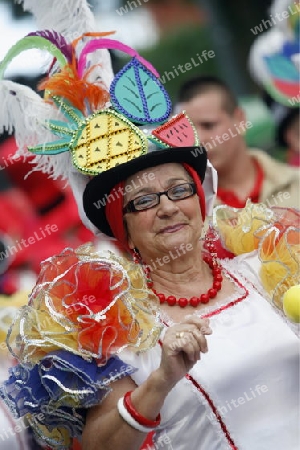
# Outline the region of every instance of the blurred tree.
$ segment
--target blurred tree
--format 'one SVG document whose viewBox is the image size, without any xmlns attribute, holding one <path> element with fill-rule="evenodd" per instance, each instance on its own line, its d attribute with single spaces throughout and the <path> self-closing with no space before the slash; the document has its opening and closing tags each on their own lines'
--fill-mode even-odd
<svg viewBox="0 0 300 450">
<path fill-rule="evenodd" d="M 207 56 L 207 52 L 213 49 L 207 29 L 203 27 L 194 26 L 182 27 L 162 37 L 156 45 L 150 48 L 144 49 L 139 49 L 139 53 L 154 66 L 160 75 L 160 78 L 172 100 L 175 101 L 179 87 L 185 80 L 198 74 L 217 74 L 218 69 L 215 56 L 211 58 Z M 114 72 L 119 71 L 130 59 L 119 54 L 113 53 L 113 64 Z M 206 56 L 207 60 L 201 55 L 203 50 L 206 50 Z M 189 64 L 188 70 L 184 69 L 186 64 Z M 182 66 L 180 70 L 179 65 Z"/>
<path fill-rule="evenodd" d="M 162 37 L 160 41 L 154 47 L 140 51 L 141 55 L 152 63 L 159 73 L 162 80 L 172 100 L 175 100 L 180 85 L 187 79 L 200 73 L 207 74 L 217 72 L 217 67 L 216 58 L 207 57 L 207 61 L 201 55 L 203 50 L 209 51 L 213 49 L 208 30 L 204 27 L 192 26 L 178 28 L 172 32 Z M 185 67 L 188 63 L 190 68 L 186 71 Z M 179 65 L 183 66 L 181 70 Z"/>
<path fill-rule="evenodd" d="M 183 28 L 183 23 L 189 15 L 182 14 L 179 18 L 180 23 L 172 26 L 172 31 L 168 26 L 159 44 L 152 49 L 148 49 L 141 52 L 146 57 L 156 66 L 161 74 L 171 71 L 173 66 L 186 63 L 204 49 L 215 51 L 216 57 L 203 65 L 192 69 L 168 82 L 168 89 L 173 97 L 176 93 L 177 87 L 182 81 L 196 73 L 217 73 L 226 80 L 238 96 L 245 95 L 260 91 L 251 78 L 248 69 L 248 55 L 251 46 L 256 37 L 250 30 L 269 17 L 269 9 L 273 0 L 245 0 L 185 0 L 115 0 L 109 4 L 114 10 L 116 6 L 130 4 L 137 7 L 162 8 L 162 21 L 172 24 L 169 17 L 179 6 L 195 12 L 194 6 L 198 7 L 199 11 L 198 19 L 193 19 L 193 26 Z M 12 0 L 0 0 L 9 4 L 14 18 L 19 19 L 25 15 L 21 5 L 16 3 Z M 97 8 L 108 5 L 106 0 L 90 0 L 92 7 Z M 196 21 L 201 17 L 198 29 L 194 26 Z M 205 20 L 205 28 L 202 27 Z"/>
<path fill-rule="evenodd" d="M 273 0 L 252 0 L 250 5 L 249 0 L 240 0 L 237 2 L 234 0 L 196 0 L 198 6 L 207 13 L 210 36 L 214 45 L 220 67 L 223 73 L 221 74 L 238 96 L 245 95 L 258 90 L 250 76 L 248 68 L 248 57 L 250 48 L 256 37 L 251 30 L 263 20 L 269 17 L 268 12 Z"/>
<path fill-rule="evenodd" d="M 172 49 L 171 38 L 178 44 L 176 29 L 181 27 L 187 19 L 193 24 L 198 20 L 200 28 L 205 24 L 207 33 L 205 41 L 209 40 L 211 49 L 215 50 L 216 56 L 214 63 L 214 68 L 227 82 L 238 96 L 250 94 L 259 90 L 251 78 L 248 69 L 248 55 L 251 46 L 256 37 L 250 30 L 263 20 L 269 17 L 269 9 L 273 0 L 250 0 L 210 0 L 150 0 L 121 0 L 120 3 L 124 5 L 131 5 L 128 15 L 134 6 L 140 7 L 145 6 L 153 12 L 162 34 L 170 33 L 167 39 L 170 51 Z M 164 38 L 153 50 L 160 57 L 168 59 L 168 67 L 180 63 L 176 49 L 174 54 L 165 55 L 158 48 L 165 43 Z M 158 67 L 163 67 L 163 71 L 168 70 L 164 61 L 159 61 L 155 54 L 150 50 L 151 60 Z M 187 29 L 188 37 L 194 39 L 195 35 Z M 170 82 L 171 92 L 176 82 Z M 183 13 L 178 17 L 180 6 Z M 194 43 L 191 39 L 190 46 L 193 47 Z M 205 32 L 199 31 L 202 37 Z M 206 71 L 210 70 L 209 64 Z M 194 9 L 198 6 L 198 12 Z M 186 62 L 189 57 L 185 57 Z M 192 12 L 189 16 L 188 11 Z M 182 33 L 178 31 L 181 37 Z M 149 54 L 148 50 L 144 52 Z M 175 21 L 177 16 L 177 24 Z"/>
</svg>

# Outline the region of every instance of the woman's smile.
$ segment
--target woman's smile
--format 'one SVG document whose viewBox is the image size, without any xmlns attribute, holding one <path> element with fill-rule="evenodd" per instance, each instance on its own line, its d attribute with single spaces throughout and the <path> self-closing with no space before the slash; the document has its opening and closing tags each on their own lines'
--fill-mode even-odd
<svg viewBox="0 0 300 450">
<path fill-rule="evenodd" d="M 159 234 L 168 233 L 174 233 L 182 229 L 182 228 L 186 226 L 186 224 L 182 223 L 181 223 L 173 225 L 169 226 L 168 226 L 159 231 Z"/>
</svg>

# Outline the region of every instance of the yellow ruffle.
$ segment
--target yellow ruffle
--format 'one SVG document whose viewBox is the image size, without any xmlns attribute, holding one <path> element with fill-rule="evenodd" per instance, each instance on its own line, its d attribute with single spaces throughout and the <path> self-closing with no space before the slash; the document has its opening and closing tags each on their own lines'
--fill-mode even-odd
<svg viewBox="0 0 300 450">
<path fill-rule="evenodd" d="M 25 291 L 21 291 L 16 293 L 11 296 L 0 295 L 0 348 L 0 353 L 7 353 L 8 351 L 7 346 L 5 341 L 9 329 L 18 313 L 18 310 L 23 306 L 27 304 L 29 292 Z"/>
<path fill-rule="evenodd" d="M 213 222 L 220 235 L 221 240 L 225 248 L 236 255 L 239 255 L 257 250 L 261 262 L 261 266 L 259 275 L 263 286 L 275 304 L 282 309 L 283 295 L 290 287 L 300 283 L 300 213 L 297 209 L 285 208 L 268 208 L 263 204 L 254 204 L 248 201 L 244 209 L 233 208 L 225 205 L 217 206 L 214 211 Z"/>
</svg>

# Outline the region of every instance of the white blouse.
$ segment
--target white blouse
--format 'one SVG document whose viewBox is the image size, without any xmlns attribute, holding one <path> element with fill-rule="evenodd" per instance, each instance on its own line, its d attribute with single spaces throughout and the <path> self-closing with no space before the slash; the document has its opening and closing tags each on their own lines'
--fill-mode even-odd
<svg viewBox="0 0 300 450">
<path fill-rule="evenodd" d="M 210 326 L 214 333 L 208 337 L 209 352 L 203 355 L 189 373 L 189 378 L 180 380 L 168 395 L 161 411 L 161 424 L 155 435 L 155 448 L 163 450 L 300 450 L 299 365 L 299 340 L 295 333 L 270 303 L 258 293 L 251 283 L 245 281 L 244 274 L 254 282 L 253 273 L 248 261 L 236 259 L 223 264 L 238 281 L 235 294 L 219 305 L 207 308 L 204 313 L 210 315 Z M 124 351 L 119 355 L 124 361 L 139 369 L 131 376 L 138 386 L 143 383 L 152 371 L 160 365 L 161 349 L 158 343 L 153 349 L 139 355 Z"/>
</svg>

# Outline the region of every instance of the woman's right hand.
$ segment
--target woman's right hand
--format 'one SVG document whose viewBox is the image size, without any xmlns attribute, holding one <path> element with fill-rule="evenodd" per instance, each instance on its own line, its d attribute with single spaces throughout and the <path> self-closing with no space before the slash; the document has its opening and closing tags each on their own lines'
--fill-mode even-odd
<svg viewBox="0 0 300 450">
<path fill-rule="evenodd" d="M 175 385 L 194 365 L 201 357 L 201 353 L 206 353 L 208 350 L 206 336 L 212 334 L 208 319 L 203 319 L 193 316 L 188 316 L 180 324 L 176 324 L 168 328 L 162 342 L 162 352 L 161 363 L 159 368 L 160 376 L 169 383 Z"/>
</svg>

